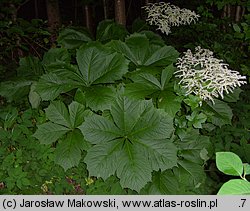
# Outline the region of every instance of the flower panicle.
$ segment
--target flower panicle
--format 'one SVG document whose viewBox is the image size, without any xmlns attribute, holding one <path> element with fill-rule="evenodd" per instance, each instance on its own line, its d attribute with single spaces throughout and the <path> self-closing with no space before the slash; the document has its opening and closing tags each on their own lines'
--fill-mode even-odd
<svg viewBox="0 0 250 211">
<path fill-rule="evenodd" d="M 198 96 L 203 100 L 211 100 L 214 104 L 214 99 L 219 97 L 224 98 L 224 93 L 228 94 L 232 92 L 235 88 L 247 83 L 246 80 L 246 76 L 241 76 L 238 71 L 233 70 L 229 69 L 229 65 L 225 63 L 221 60 L 214 57 L 213 52 L 207 49 L 203 49 L 199 46 L 195 48 L 195 53 L 193 54 L 190 49 L 185 52 L 183 57 L 179 58 L 178 59 L 176 64 L 178 69 L 175 73 L 176 77 L 181 79 L 179 83 L 183 85 L 186 90 L 187 95 L 192 93 Z"/>
<path fill-rule="evenodd" d="M 147 13 L 147 17 L 146 21 L 151 25 L 156 25 L 161 32 L 167 34 L 171 33 L 171 28 L 172 26 L 176 26 L 190 24 L 197 21 L 200 16 L 193 11 L 186 9 L 187 8 L 181 9 L 176 6 L 169 3 L 161 2 L 159 3 L 150 3 L 146 6 L 143 7 Z"/>
</svg>

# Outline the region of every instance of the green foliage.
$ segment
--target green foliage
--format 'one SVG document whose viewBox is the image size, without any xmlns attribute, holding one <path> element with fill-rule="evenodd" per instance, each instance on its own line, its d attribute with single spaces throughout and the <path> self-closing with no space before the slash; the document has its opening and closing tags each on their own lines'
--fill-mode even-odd
<svg viewBox="0 0 250 211">
<path fill-rule="evenodd" d="M 90 33 L 84 28 L 65 28 L 60 31 L 57 41 L 59 45 L 68 49 L 75 49 L 79 47 L 83 44 L 92 40 Z"/>
<path fill-rule="evenodd" d="M 240 176 L 243 174 L 243 164 L 241 160 L 236 154 L 229 152 L 220 152 L 222 153 L 217 152 L 216 155 L 216 164 L 218 169 L 224 173 L 229 175 Z"/>
<path fill-rule="evenodd" d="M 240 179 L 232 179 L 227 182 L 223 184 L 218 193 L 218 195 L 233 195 L 237 194 L 244 195 L 249 195 L 250 193 L 250 182 L 246 180 L 245 176 L 249 174 L 249 164 L 243 165 L 242 161 L 241 160 L 239 156 L 231 152 L 217 152 L 216 155 L 216 164 L 219 170 L 228 175 L 238 176 L 242 178 Z"/>
<path fill-rule="evenodd" d="M 137 66 L 148 66 L 152 65 L 157 66 L 161 66 L 168 65 L 175 61 L 179 54 L 178 53 L 173 47 L 169 46 L 162 46 L 151 44 L 149 40 L 146 36 L 147 35 L 137 34 L 132 34 L 131 36 L 126 39 L 125 43 L 120 41 L 112 41 L 110 46 L 118 52 L 123 54 L 131 61 Z"/>
<path fill-rule="evenodd" d="M 17 69 L 17 78 L 14 80 L 1 82 L 0 85 L 0 95 L 5 97 L 8 101 L 19 101 L 26 97 L 31 91 L 30 95 L 31 94 L 30 98 L 32 101 L 32 103 L 36 108 L 34 100 L 39 101 L 41 97 L 35 96 L 36 94 L 34 89 L 36 84 L 35 82 L 43 73 L 43 68 L 38 58 L 29 56 L 27 57 L 21 58 L 19 62 L 19 66 Z M 32 88 L 30 87 L 32 84 Z"/>
<path fill-rule="evenodd" d="M 30 109 L 24 110 L 18 110 L 7 105 L 6 108 L 0 108 L 0 142 L 1 146 L 0 155 L 0 177 L 1 185 L 0 194 L 45 194 L 52 193 L 57 194 L 70 193 L 75 194 L 77 193 L 72 185 L 67 182 L 66 177 L 70 176 L 76 173 L 76 169 L 73 169 L 66 174 L 60 166 L 54 164 L 54 148 L 47 145 L 41 145 L 32 135 L 35 130 L 35 125 L 45 121 L 45 113 L 41 110 L 34 110 Z M 85 165 L 79 165 L 79 169 L 83 178 L 88 176 L 85 173 Z M 56 182 L 60 180 L 60 184 Z M 57 189 L 60 185 L 60 190 Z"/>
<path fill-rule="evenodd" d="M 55 152 L 56 156 L 55 158 L 55 162 L 60 165 L 66 170 L 70 168 L 79 164 L 81 157 L 81 151 L 88 149 L 88 145 L 80 132 L 77 128 L 84 120 L 85 117 L 89 115 L 89 111 L 87 111 L 83 105 L 73 101 L 67 108 L 64 103 L 59 101 L 55 101 L 47 108 L 45 112 L 47 117 L 49 121 L 38 126 L 37 130 L 33 136 L 39 140 L 43 144 L 51 144 L 56 141 L 60 139 L 64 136 L 63 140 L 58 142 Z"/>
<path fill-rule="evenodd" d="M 113 83 L 117 80 L 121 79 L 123 75 L 127 72 L 128 66 L 128 61 L 120 54 L 112 51 L 107 47 L 97 42 L 90 43 L 85 45 L 78 49 L 76 55 L 77 66 L 69 64 L 64 61 L 58 61 L 46 66 L 48 73 L 43 75 L 37 83 L 36 90 L 43 100 L 54 100 L 59 94 L 64 93 L 76 88 L 82 88 L 85 92 L 87 106 L 95 110 L 102 110 L 110 107 L 110 101 L 114 101 L 115 92 L 113 88 L 109 86 L 104 86 L 104 84 L 109 84 Z M 98 93 L 97 95 L 93 95 L 93 93 Z"/>
<path fill-rule="evenodd" d="M 91 176 L 101 176 L 104 180 L 115 173 L 121 180 L 121 185 L 123 188 L 127 187 L 139 191 L 147 182 L 151 180 L 151 171 L 164 170 L 171 168 L 176 165 L 177 156 L 176 155 L 176 148 L 169 139 L 170 136 L 173 131 L 172 119 L 162 112 L 154 109 L 152 103 L 145 101 L 132 101 L 125 97 L 117 99 L 116 103 L 112 106 L 110 111 L 112 120 L 99 116 L 93 116 L 87 119 L 80 128 L 86 140 L 95 145 L 89 149 L 85 159 Z"/>
<path fill-rule="evenodd" d="M 124 40 L 127 35 L 129 34 L 125 27 L 116 23 L 112 20 L 104 20 L 99 23 L 97 27 L 96 37 L 96 41 L 97 40 L 103 43 L 104 43 L 108 42 L 112 40 Z"/>
<path fill-rule="evenodd" d="M 233 179 L 223 184 L 223 185 L 220 190 L 219 189 L 218 195 L 249 195 L 250 193 L 250 182 L 244 180 L 238 179 Z"/>
<path fill-rule="evenodd" d="M 249 143 L 250 135 L 249 130 L 250 126 L 249 121 L 250 115 L 249 110 L 250 112 L 249 99 L 249 92 L 247 90 L 241 93 L 239 101 L 235 103 L 230 103 L 230 105 L 233 109 L 233 118 L 232 125 L 225 125 L 211 132 L 211 140 L 213 144 L 216 151 L 229 151 L 233 152 L 237 154 L 241 157 L 244 162 L 250 163 L 250 148 Z"/>
<path fill-rule="evenodd" d="M 176 69 L 173 64 L 176 60 L 179 54 L 173 47 L 151 40 L 151 34 L 141 34 L 135 33 L 126 38 L 125 42 L 118 40 L 113 40 L 104 45 L 98 42 L 91 41 L 76 49 L 75 58 L 76 64 L 71 61 L 68 51 L 64 48 L 51 49 L 44 57 L 42 63 L 46 73 L 41 76 L 35 88 L 36 92 L 40 95 L 42 100 L 49 100 L 62 99 L 64 93 L 71 93 L 72 96 L 67 99 L 69 105 L 68 108 L 59 100 L 52 102 L 45 111 L 48 121 L 40 125 L 34 135 L 42 143 L 55 145 L 55 162 L 60 165 L 66 170 L 78 165 L 85 150 L 86 152 L 84 159 L 90 176 L 100 178 L 98 181 L 108 181 L 112 176 L 117 178 L 122 189 L 127 188 L 140 192 L 154 194 L 201 193 L 207 182 L 204 166 L 211 155 L 211 147 L 209 137 L 199 134 L 200 129 L 206 130 L 206 124 L 221 126 L 231 123 L 232 112 L 227 103 L 217 99 L 215 105 L 206 102 L 202 107 L 199 100 L 192 96 L 185 96 L 173 77 L 173 73 Z M 162 189 L 155 184 L 156 175 L 164 180 L 166 187 L 169 183 L 178 184 L 171 189 Z M 91 115 L 86 108 L 90 109 L 95 113 Z M 174 175 L 166 180 L 165 175 Z M 234 100 L 230 97 L 229 102 Z"/>
<path fill-rule="evenodd" d="M 10 11 L 4 11 L 1 13 L 0 30 L 0 79 L 4 79 L 9 78 L 15 76 L 15 70 L 20 57 L 27 56 L 31 54 L 37 57 L 41 58 L 42 53 L 43 53 L 49 43 L 49 38 L 50 34 L 44 26 L 44 21 L 38 19 L 34 19 L 30 22 L 27 21 L 20 18 L 16 20 L 12 20 L 8 19 Z M 22 61 L 28 63 L 29 58 L 27 57 L 26 61 Z M 30 62 L 35 62 L 34 60 Z M 2 5 L 0 8 L 2 9 Z"/>
<path fill-rule="evenodd" d="M 121 186 L 118 179 L 115 177 L 112 176 L 107 179 L 108 180 L 103 181 L 102 179 L 98 179 L 90 184 L 88 186 L 87 194 L 90 195 L 118 195 L 135 194 L 131 191 L 127 191 L 121 187 Z"/>
<path fill-rule="evenodd" d="M 142 22 L 134 23 L 133 29 L 136 33 L 131 34 L 123 27 L 109 20 L 99 23 L 95 42 L 86 29 L 73 27 L 61 29 L 57 42 L 58 46 L 54 46 L 41 57 L 28 56 L 20 59 L 15 79 L 0 83 L 0 106 L 5 105 L 0 110 L 0 170 L 0 182 L 5 186 L 0 192 L 6 194 L 168 194 L 209 194 L 217 192 L 218 185 L 225 180 L 215 168 L 215 152 L 220 151 L 233 151 L 240 155 L 244 161 L 249 163 L 249 95 L 239 89 L 222 99 L 215 99 L 215 104 L 200 101 L 199 96 L 187 95 L 173 74 L 176 70 L 175 63 L 179 55 L 176 49 L 181 49 L 199 44 L 212 47 L 220 57 L 228 60 L 241 57 L 245 51 L 238 49 L 242 54 L 229 56 L 225 52 L 233 49 L 229 45 L 225 51 L 223 41 L 230 43 L 234 39 L 248 41 L 248 27 L 244 24 L 232 25 L 232 33 L 225 39 L 223 33 L 217 31 L 218 23 L 203 22 L 186 30 L 182 30 L 182 39 L 176 39 L 171 42 L 171 35 L 166 42 L 158 35 L 148 30 Z M 242 162 L 236 155 L 217 153 L 216 162 L 218 169 L 227 175 L 243 177 L 223 184 L 218 194 L 232 194 L 249 193 L 249 184 L 246 180 L 250 172 L 250 165 Z M 237 59 L 235 66 L 244 66 L 246 71 L 248 67 L 244 59 Z M 189 37 L 195 32 L 189 30 L 195 30 L 199 35 L 190 43 Z M 172 35 L 178 37 L 178 28 Z M 13 103 L 7 107 L 6 101 Z"/>
</svg>

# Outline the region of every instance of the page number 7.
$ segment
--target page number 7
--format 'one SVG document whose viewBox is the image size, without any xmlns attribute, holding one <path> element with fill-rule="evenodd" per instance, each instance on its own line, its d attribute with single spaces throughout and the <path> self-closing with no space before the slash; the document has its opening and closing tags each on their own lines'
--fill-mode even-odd
<svg viewBox="0 0 250 211">
<path fill-rule="evenodd" d="M 244 207 L 246 200 L 247 199 L 241 199 L 242 204 L 241 205 L 240 207 Z"/>
</svg>

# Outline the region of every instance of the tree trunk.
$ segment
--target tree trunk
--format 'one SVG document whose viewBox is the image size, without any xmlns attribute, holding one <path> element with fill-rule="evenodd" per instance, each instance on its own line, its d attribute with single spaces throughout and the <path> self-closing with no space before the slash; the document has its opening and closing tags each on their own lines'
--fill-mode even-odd
<svg viewBox="0 0 250 211">
<path fill-rule="evenodd" d="M 230 18 L 231 16 L 231 5 L 227 5 L 227 17 Z"/>
<path fill-rule="evenodd" d="M 125 0 L 115 0 L 115 18 L 116 22 L 122 25 L 126 26 L 126 21 L 125 6 Z"/>
<path fill-rule="evenodd" d="M 17 19 L 17 11 L 18 11 L 17 7 L 13 4 L 11 3 L 9 6 L 11 13 L 11 18 L 12 22 L 14 22 L 15 23 Z"/>
<path fill-rule="evenodd" d="M 241 6 L 238 5 L 236 8 L 236 12 L 235 19 L 236 22 L 239 22 L 241 18 Z"/>
<path fill-rule="evenodd" d="M 55 32 L 61 25 L 61 18 L 60 13 L 59 4 L 58 0 L 46 0 L 47 11 L 48 23 L 48 27 L 51 32 Z"/>
<path fill-rule="evenodd" d="M 39 17 L 38 4 L 37 0 L 35 0 L 34 3 L 35 17 L 37 20 Z"/>
<path fill-rule="evenodd" d="M 227 16 L 227 5 L 225 5 L 223 9 L 222 18 L 226 18 Z"/>
<path fill-rule="evenodd" d="M 107 0 L 103 0 L 103 4 L 104 14 L 104 19 L 108 19 L 108 11 L 107 4 Z"/>
<path fill-rule="evenodd" d="M 91 5 L 85 5 L 83 6 L 83 10 L 85 17 L 85 25 L 88 30 L 92 33 L 93 33 L 93 21 L 94 23 L 93 17 L 93 13 L 92 9 L 93 10 Z"/>
<path fill-rule="evenodd" d="M 78 1 L 76 0 L 73 1 L 74 7 L 74 22 L 77 23 L 78 9 Z"/>
</svg>

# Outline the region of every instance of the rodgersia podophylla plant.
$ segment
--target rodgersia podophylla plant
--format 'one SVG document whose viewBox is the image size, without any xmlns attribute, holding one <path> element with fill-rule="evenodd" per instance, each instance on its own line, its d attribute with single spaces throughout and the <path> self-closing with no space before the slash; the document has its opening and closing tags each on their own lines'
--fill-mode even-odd
<svg viewBox="0 0 250 211">
<path fill-rule="evenodd" d="M 156 25 L 161 32 L 167 34 L 171 33 L 171 26 L 176 26 L 190 24 L 197 21 L 200 16 L 198 15 L 194 12 L 190 10 L 183 8 L 185 9 L 180 9 L 180 8 L 174 5 L 169 4 L 171 3 L 159 2 L 161 3 L 151 3 L 146 6 L 143 7 L 147 13 L 147 17 L 146 21 L 151 25 Z"/>
<path fill-rule="evenodd" d="M 195 48 L 195 52 L 194 54 L 189 50 L 185 52 L 183 57 L 179 58 L 178 59 L 176 64 L 178 69 L 175 73 L 177 78 L 178 77 L 181 79 L 179 83 L 187 90 L 186 95 L 193 93 L 198 96 L 203 100 L 211 100 L 214 104 L 214 98 L 222 97 L 225 91 L 227 95 L 234 90 L 234 88 L 246 83 L 246 77 L 241 75 L 236 71 L 228 69 L 228 64 L 223 63 L 223 61 L 213 57 L 213 52 L 207 49 L 203 49 L 199 46 Z"/>
</svg>

